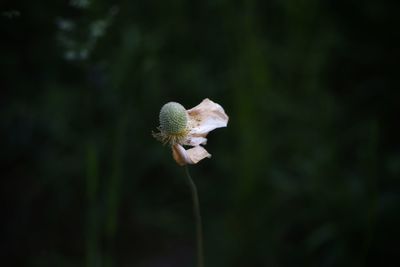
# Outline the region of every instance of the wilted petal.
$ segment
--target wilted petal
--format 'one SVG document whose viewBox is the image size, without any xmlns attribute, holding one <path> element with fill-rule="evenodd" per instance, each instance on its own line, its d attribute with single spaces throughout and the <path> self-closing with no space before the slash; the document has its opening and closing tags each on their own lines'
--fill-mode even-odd
<svg viewBox="0 0 400 267">
<path fill-rule="evenodd" d="M 211 158 L 211 154 L 210 154 L 201 146 L 196 146 L 192 148 L 187 150 L 186 151 L 189 157 L 193 163 L 194 164 L 198 163 L 198 162 L 207 157 L 207 158 Z"/>
<path fill-rule="evenodd" d="M 180 145 L 176 145 L 172 146 L 173 156 L 173 157 L 178 164 L 182 166 L 188 164 L 195 164 L 199 162 L 201 160 L 207 157 L 210 158 L 211 156 L 204 148 L 200 146 L 196 146 L 190 149 L 186 150 Z"/>
<path fill-rule="evenodd" d="M 194 136 L 189 136 L 185 141 L 184 139 L 183 144 L 186 145 L 195 146 L 199 146 L 200 144 L 205 145 L 207 143 L 207 139 L 203 137 L 199 136 L 198 137 Z"/>
<path fill-rule="evenodd" d="M 178 164 L 182 166 L 186 165 L 187 164 L 192 164 L 192 162 L 187 154 L 186 150 L 180 145 L 177 144 L 172 146 L 172 151 L 173 157 Z"/>
<path fill-rule="evenodd" d="M 191 127 L 191 134 L 195 136 L 205 136 L 211 131 L 217 128 L 226 127 L 229 119 L 224 110 L 221 106 L 208 99 L 204 99 L 201 103 L 192 109 L 188 110 L 189 120 L 189 124 Z"/>
</svg>

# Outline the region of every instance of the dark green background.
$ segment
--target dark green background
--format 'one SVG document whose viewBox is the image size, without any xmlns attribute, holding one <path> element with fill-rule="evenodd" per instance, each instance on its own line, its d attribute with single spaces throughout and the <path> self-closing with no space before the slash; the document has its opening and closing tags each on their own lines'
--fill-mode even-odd
<svg viewBox="0 0 400 267">
<path fill-rule="evenodd" d="M 128 266 L 165 267 L 195 266 L 194 225 L 190 194 L 183 171 L 172 159 L 170 150 L 152 138 L 151 133 L 158 125 L 158 111 L 165 102 L 177 101 L 189 109 L 207 97 L 223 106 L 230 118 L 228 127 L 211 132 L 206 148 L 214 157 L 189 168 L 198 186 L 204 223 L 206 267 L 282 266 L 398 266 L 400 251 L 400 223 L 399 66 L 399 6 L 396 1 L 302 1 L 298 0 L 232 1 L 223 0 L 185 1 L 126 0 L 122 1 L 48 1 L 5 2 L 1 7 L 0 25 L 1 91 L 0 116 L 1 164 L 1 266 Z"/>
</svg>

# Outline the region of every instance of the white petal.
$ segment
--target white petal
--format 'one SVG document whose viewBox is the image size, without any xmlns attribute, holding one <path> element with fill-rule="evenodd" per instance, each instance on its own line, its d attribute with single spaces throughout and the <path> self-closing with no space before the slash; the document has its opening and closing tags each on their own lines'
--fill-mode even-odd
<svg viewBox="0 0 400 267">
<path fill-rule="evenodd" d="M 211 131 L 217 128 L 226 127 L 229 119 L 224 110 L 221 106 L 208 99 L 204 99 L 200 104 L 193 108 L 187 111 L 189 116 L 189 124 L 191 128 L 190 134 L 196 136 L 200 136 L 204 137 Z"/>
<path fill-rule="evenodd" d="M 199 146 L 200 144 L 205 145 L 207 143 L 207 139 L 203 137 L 199 136 L 199 137 L 194 136 L 190 136 L 185 140 L 183 141 L 183 145 L 195 146 Z"/>
<path fill-rule="evenodd" d="M 186 150 L 180 145 L 176 145 L 172 146 L 173 156 L 173 157 L 178 164 L 182 166 L 188 164 L 195 164 L 199 162 L 201 160 L 207 157 L 210 158 L 211 156 L 204 148 L 200 146 L 196 146 L 190 149 Z"/>
<path fill-rule="evenodd" d="M 198 163 L 200 161 L 205 158 L 211 158 L 211 154 L 208 153 L 206 149 L 205 149 L 201 146 L 196 146 L 186 151 L 189 157 L 193 163 L 194 164 Z"/>
<path fill-rule="evenodd" d="M 185 149 L 180 145 L 175 145 L 173 146 L 172 147 L 172 151 L 173 157 L 178 164 L 182 166 L 186 165 L 187 164 L 192 164 L 192 162 L 187 154 Z"/>
</svg>

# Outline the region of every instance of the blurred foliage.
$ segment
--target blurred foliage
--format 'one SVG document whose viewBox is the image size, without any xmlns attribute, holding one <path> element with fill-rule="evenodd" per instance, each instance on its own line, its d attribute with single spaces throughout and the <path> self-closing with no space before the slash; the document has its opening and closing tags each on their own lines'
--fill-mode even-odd
<svg viewBox="0 0 400 267">
<path fill-rule="evenodd" d="M 398 63 L 400 59 L 398 32 L 399 18 L 397 1 L 335 1 L 297 0 L 239 1 L 218 0 L 210 1 L 102 1 L 74 0 L 70 1 L 32 1 L 18 4 L 12 1 L 1 5 L 0 27 L 1 33 L 1 140 L 2 264 L 8 266 L 194 266 L 194 222 L 192 216 L 190 192 L 184 180 L 184 172 L 172 159 L 170 150 L 154 140 L 150 134 L 158 125 L 158 110 L 168 101 L 178 101 L 189 109 L 207 97 L 221 104 L 230 117 L 228 128 L 211 133 L 207 147 L 214 157 L 190 168 L 198 186 L 204 222 L 206 266 L 395 266 L 399 265 L 400 181 Z"/>
</svg>

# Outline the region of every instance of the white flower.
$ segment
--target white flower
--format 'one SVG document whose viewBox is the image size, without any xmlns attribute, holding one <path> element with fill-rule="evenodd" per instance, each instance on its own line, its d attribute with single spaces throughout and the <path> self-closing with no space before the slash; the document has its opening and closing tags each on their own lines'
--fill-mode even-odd
<svg viewBox="0 0 400 267">
<path fill-rule="evenodd" d="M 229 119 L 224 110 L 221 106 L 208 99 L 204 99 L 200 104 L 190 110 L 186 110 L 181 104 L 174 102 L 170 102 L 164 105 L 160 112 L 160 126 L 158 127 L 159 133 L 153 133 L 154 137 L 165 144 L 169 144 L 172 149 L 174 159 L 179 165 L 194 164 L 207 157 L 209 158 L 212 156 L 200 145 L 205 145 L 207 141 L 206 137 L 209 132 L 217 128 L 226 127 Z M 182 145 L 193 147 L 186 150 Z"/>
</svg>

